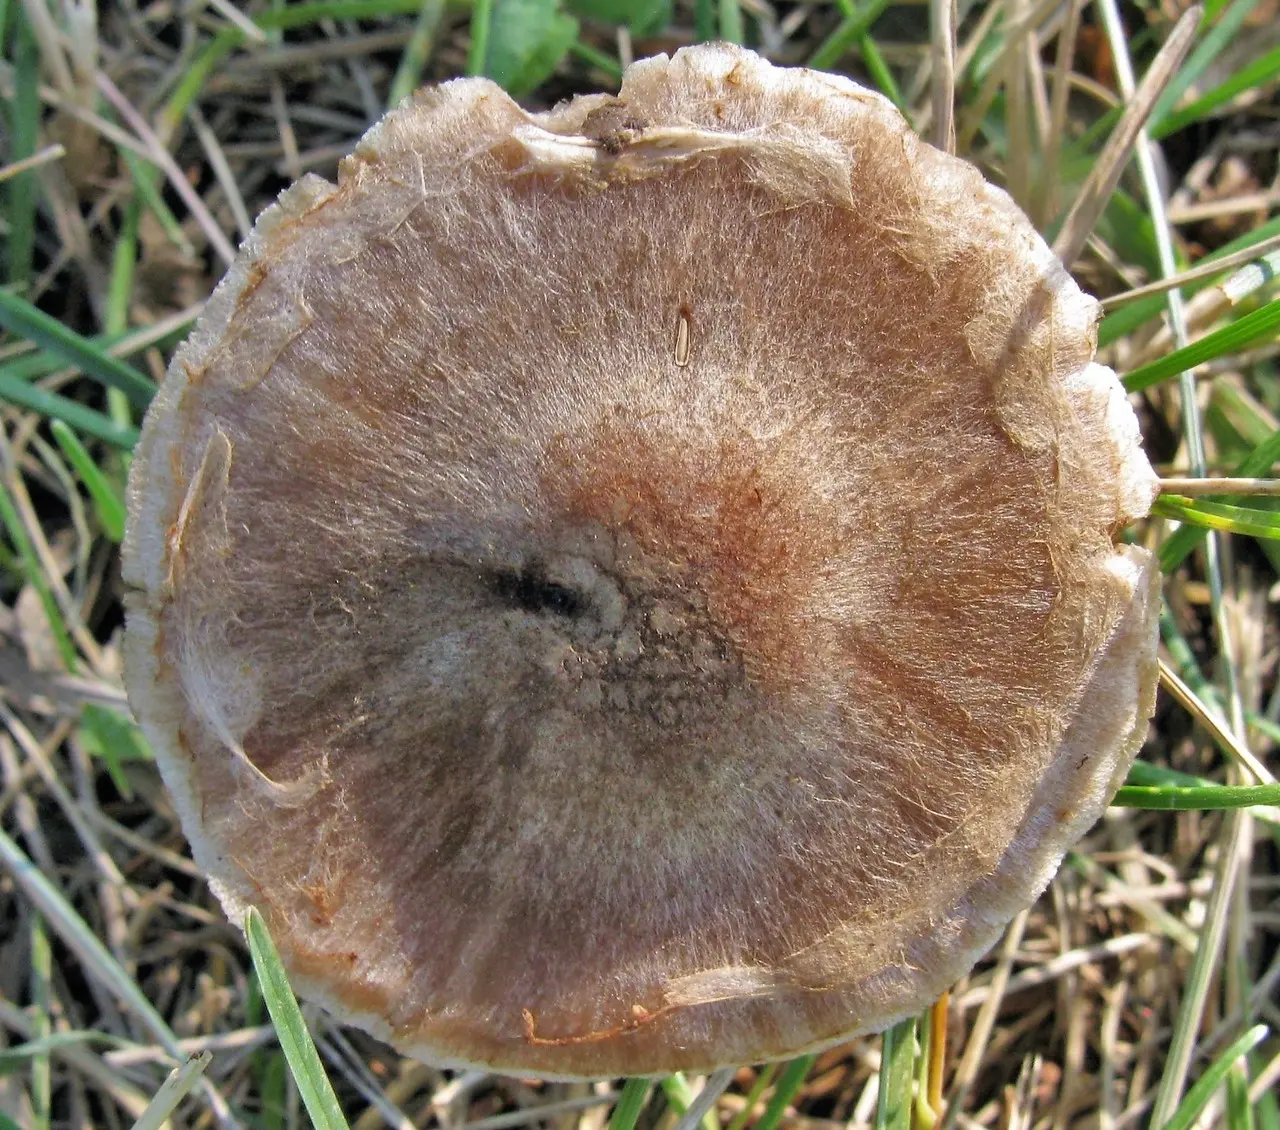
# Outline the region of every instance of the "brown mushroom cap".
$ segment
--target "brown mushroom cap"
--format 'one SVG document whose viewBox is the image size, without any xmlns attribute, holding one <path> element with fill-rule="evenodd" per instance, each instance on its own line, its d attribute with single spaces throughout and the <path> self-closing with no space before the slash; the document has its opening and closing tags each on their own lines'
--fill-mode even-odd
<svg viewBox="0 0 1280 1130">
<path fill-rule="evenodd" d="M 1007 196 L 967 165 L 920 142 L 886 100 L 837 76 L 773 67 L 746 50 L 707 45 L 635 63 L 620 90 L 529 115 L 489 81 L 463 80 L 420 93 L 369 132 L 332 184 L 307 176 L 265 213 L 174 364 L 148 417 L 130 482 L 128 687 L 197 854 L 232 919 L 258 905 L 300 990 L 412 1054 L 434 1062 L 570 1077 L 667 1072 L 793 1055 L 916 1012 L 963 973 L 1040 889 L 1125 776 L 1154 704 L 1157 571 L 1147 551 L 1113 545 L 1115 532 L 1148 509 L 1156 484 L 1117 378 L 1093 361 L 1096 311 Z"/>
</svg>

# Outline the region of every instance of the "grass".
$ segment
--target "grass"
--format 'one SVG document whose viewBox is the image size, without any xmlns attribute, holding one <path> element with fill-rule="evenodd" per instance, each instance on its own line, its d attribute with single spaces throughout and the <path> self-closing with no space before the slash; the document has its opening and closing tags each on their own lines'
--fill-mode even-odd
<svg viewBox="0 0 1280 1130">
<path fill-rule="evenodd" d="M 0 289 L 0 688 L 0 1130 L 62 1126 L 453 1127 L 486 1130 L 537 1123 L 584 1130 L 703 1126 L 703 1130 L 978 1127 L 1279 1130 L 1280 792 L 1269 769 L 1280 732 L 1279 635 L 1270 597 L 1280 573 L 1280 509 L 1273 478 L 1280 451 L 1275 155 L 1258 149 L 1280 74 L 1280 53 L 1263 36 L 1270 0 L 1232 0 L 1186 18 L 1186 49 L 1156 53 L 1175 33 L 1157 5 L 961 2 L 955 45 L 932 43 L 921 4 L 845 0 L 802 7 L 756 0 L 336 0 L 124 6 L 0 0 L 0 195 L 4 287 Z M 329 175 L 366 125 L 420 82 L 487 73 L 536 106 L 613 83 L 629 58 L 715 36 L 751 44 L 778 60 L 846 72 L 883 90 L 927 137 L 951 135 L 938 110 L 953 104 L 959 149 L 1011 189 L 1107 307 L 1099 344 L 1140 403 L 1151 455 L 1172 486 L 1208 474 L 1231 482 L 1167 491 L 1135 538 L 1157 549 L 1165 574 L 1165 690 L 1144 755 L 1108 813 L 1041 899 L 953 995 L 951 1006 L 817 1055 L 712 1079 L 552 1085 L 423 1067 L 296 1004 L 260 919 L 250 916 L 247 941 L 226 924 L 194 865 L 120 692 L 118 552 L 130 448 L 172 348 L 193 321 L 243 222 L 304 169 Z"/>
</svg>

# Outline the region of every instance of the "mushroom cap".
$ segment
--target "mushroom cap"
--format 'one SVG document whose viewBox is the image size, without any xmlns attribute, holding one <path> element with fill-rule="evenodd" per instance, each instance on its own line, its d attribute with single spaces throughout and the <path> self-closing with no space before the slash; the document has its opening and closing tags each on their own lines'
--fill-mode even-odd
<svg viewBox="0 0 1280 1130">
<path fill-rule="evenodd" d="M 880 1028 L 922 1008 L 964 973 L 1043 887 L 1123 779 L 1153 711 L 1158 574 L 1149 552 L 1113 543 L 1118 529 L 1147 512 L 1157 485 L 1115 374 L 1093 362 L 1097 303 L 1082 294 L 1015 204 L 969 165 L 921 143 L 884 98 L 834 75 L 773 67 L 748 51 L 716 44 L 631 65 L 618 97 L 589 96 L 531 115 L 484 79 L 423 90 L 369 131 L 332 184 L 308 175 L 265 212 L 173 364 L 146 421 L 132 473 L 126 554 L 128 689 L 198 858 L 233 921 L 258 906 L 300 991 L 422 1060 L 565 1078 L 666 1072 L 785 1057 Z"/>
</svg>

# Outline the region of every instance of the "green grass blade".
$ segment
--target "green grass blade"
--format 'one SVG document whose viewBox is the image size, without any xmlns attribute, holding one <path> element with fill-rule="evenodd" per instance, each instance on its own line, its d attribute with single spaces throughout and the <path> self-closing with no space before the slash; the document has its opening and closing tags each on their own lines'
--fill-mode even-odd
<svg viewBox="0 0 1280 1130">
<path fill-rule="evenodd" d="M 1204 527 L 1188 524 L 1175 531 L 1161 546 L 1158 553 L 1161 570 L 1167 574 L 1171 574 L 1205 537 Z M 1237 466 L 1233 473 L 1234 477 L 1249 478 L 1268 477 L 1276 463 L 1280 461 L 1280 429 L 1258 444 Z"/>
<path fill-rule="evenodd" d="M 1251 1108 L 1251 1114 L 1256 1130 L 1280 1130 L 1280 1097 L 1274 1088 L 1266 1091 L 1259 1097 Z M 1265 1069 L 1267 1061 L 1255 1053 L 1248 1057 L 1250 1077 L 1256 1079 L 1259 1073 Z"/>
<path fill-rule="evenodd" d="M 708 42 L 713 40 L 717 37 L 718 24 L 714 0 L 694 0 L 694 19 L 695 41 L 700 42 Z"/>
<path fill-rule="evenodd" d="M 119 545 L 123 536 L 125 517 L 124 501 L 113 484 L 109 482 L 79 438 L 63 420 L 53 420 L 50 426 L 53 436 L 80 478 L 91 498 L 104 533 L 113 542 Z"/>
<path fill-rule="evenodd" d="M 530 93 L 550 76 L 578 38 L 579 22 L 560 10 L 558 0 L 484 0 L 472 9 L 472 49 L 468 59 L 468 72 L 483 75 L 496 81 L 516 98 Z"/>
<path fill-rule="evenodd" d="M 1247 91 L 1273 82 L 1280 74 L 1280 47 L 1276 47 L 1248 64 L 1217 86 L 1181 109 L 1170 113 L 1152 132 L 1152 140 L 1160 140 L 1206 117 Z"/>
<path fill-rule="evenodd" d="M 198 1083 L 201 1075 L 212 1060 L 213 1053 L 207 1050 L 199 1055 L 191 1057 L 171 1072 L 154 1096 L 147 1108 L 135 1123 L 132 1130 L 161 1130 L 177 1106 Z"/>
<path fill-rule="evenodd" d="M 1147 130 L 1153 134 L 1172 108 L 1189 88 L 1196 83 L 1231 41 L 1257 5 L 1258 0 L 1233 0 L 1227 10 L 1210 28 L 1193 50 L 1158 100 L 1148 120 Z"/>
<path fill-rule="evenodd" d="M 742 44 L 744 40 L 744 22 L 742 12 L 738 0 L 719 0 L 719 34 L 721 39 L 736 44 Z"/>
<path fill-rule="evenodd" d="M 387 104 L 389 109 L 395 107 L 421 84 L 424 71 L 434 46 L 437 30 L 444 11 L 444 0 L 423 0 L 411 37 L 403 51 L 388 93 Z"/>
<path fill-rule="evenodd" d="M 126 335 L 129 323 L 129 308 L 135 284 L 139 235 L 142 206 L 137 192 L 123 204 L 121 224 L 113 250 L 104 324 L 106 335 L 113 338 Z"/>
<path fill-rule="evenodd" d="M 1212 530 L 1259 538 L 1280 539 L 1280 514 L 1254 508 L 1166 494 L 1158 497 L 1151 510 L 1153 515 L 1194 524 Z"/>
<path fill-rule="evenodd" d="M 858 48 L 870 76 L 877 89 L 892 101 L 909 123 L 913 123 L 909 108 L 903 96 L 892 71 L 873 37 L 865 33 L 857 39 Z"/>
<path fill-rule="evenodd" d="M 126 335 L 129 324 L 129 310 L 135 284 L 142 205 L 140 192 L 136 192 L 123 204 L 121 224 L 113 250 L 104 325 L 107 336 Z M 107 389 L 107 411 L 112 421 L 120 427 L 133 428 L 135 415 L 125 395 L 118 390 Z M 117 452 L 107 465 L 122 486 L 127 479 L 131 463 L 130 452 Z"/>
<path fill-rule="evenodd" d="M 257 1075 L 259 1082 L 263 1122 L 267 1130 L 285 1130 L 290 1127 L 289 1106 L 289 1069 L 282 1052 L 273 1055 L 260 1057 Z"/>
<path fill-rule="evenodd" d="M 626 1082 L 609 1122 L 609 1130 L 633 1130 L 644 1107 L 650 1088 L 650 1080 L 643 1078 L 630 1078 Z"/>
<path fill-rule="evenodd" d="M 260 915 L 253 907 L 246 916 L 245 929 L 251 957 L 261 985 L 264 999 L 301 1097 L 316 1130 L 347 1130 L 347 1123 L 291 989 L 274 944 Z"/>
<path fill-rule="evenodd" d="M 198 311 L 190 316 L 166 322 L 163 327 L 149 326 L 129 330 L 111 331 L 87 337 L 88 342 L 121 361 L 151 348 L 171 350 L 185 338 L 198 315 Z M 31 382 L 67 370 L 68 366 L 62 359 L 46 350 L 34 347 L 33 342 L 33 348 L 20 352 L 10 360 L 0 365 L 0 373 L 25 382 Z M 109 392 L 115 396 L 124 395 L 113 389 Z"/>
<path fill-rule="evenodd" d="M 105 764 L 114 785 L 122 797 L 131 800 L 134 794 L 125 766 L 127 762 L 152 761 L 154 755 L 132 716 L 97 703 L 86 703 L 82 709 L 78 736 L 81 746 L 89 756 L 98 758 Z"/>
<path fill-rule="evenodd" d="M 1260 1043 L 1270 1033 L 1266 1025 L 1256 1025 L 1231 1044 L 1206 1070 L 1200 1078 L 1188 1091 L 1177 1108 L 1164 1125 L 1162 1130 L 1189 1130 L 1202 1111 L 1237 1059 L 1246 1054 Z"/>
<path fill-rule="evenodd" d="M 1280 804 L 1280 785 L 1238 786 L 1209 785 L 1205 786 L 1137 786 L 1125 785 L 1118 790 L 1112 802 L 1113 806 L 1143 809 L 1183 811 L 1238 808 Z"/>
<path fill-rule="evenodd" d="M 175 1035 L 132 976 L 126 972 L 61 892 L 9 836 L 0 828 L 0 860 L 9 870 L 18 886 L 67 946 L 108 991 L 137 1016 L 156 1042 L 178 1062 L 186 1058 Z"/>
<path fill-rule="evenodd" d="M 761 1096 L 772 1081 L 778 1069 L 779 1065 L 775 1062 L 764 1065 L 758 1073 L 756 1078 L 745 1098 L 742 1110 L 732 1120 L 725 1130 L 743 1130 L 751 1116 Z"/>
<path fill-rule="evenodd" d="M 1275 418 L 1264 408 L 1261 402 L 1244 388 L 1229 382 L 1214 381 L 1208 407 L 1220 420 L 1216 422 L 1230 430 L 1224 437 L 1224 446 L 1230 449 L 1233 445 L 1237 448 L 1232 454 L 1238 459 L 1242 459 L 1250 452 L 1238 450 L 1241 444 L 1250 449 L 1262 443 L 1270 437 L 1275 429 Z"/>
<path fill-rule="evenodd" d="M 812 1055 L 805 1055 L 787 1062 L 779 1077 L 773 1093 L 760 1119 L 756 1124 L 755 1130 L 776 1130 L 792 1101 L 802 1085 L 816 1057 Z"/>
<path fill-rule="evenodd" d="M 1121 112 L 1120 107 L 1113 107 L 1091 122 L 1078 138 L 1071 139 L 1066 151 L 1071 153 L 1075 159 L 1085 158 L 1087 166 L 1093 162 L 1085 156 L 1091 153 L 1100 146 L 1111 133 L 1120 120 Z"/>
<path fill-rule="evenodd" d="M 1163 312 L 1167 307 L 1167 295 L 1155 294 L 1128 304 L 1105 316 L 1099 326 L 1098 337 L 1100 347 L 1105 347 L 1118 341 Z M 1243 236 L 1214 250 L 1197 261 L 1197 265 L 1207 264 L 1262 242 L 1280 234 L 1280 217 L 1276 217 Z M 1184 297 L 1189 297 L 1208 287 L 1220 283 L 1220 278 L 1209 277 L 1190 283 L 1182 288 Z"/>
<path fill-rule="evenodd" d="M 136 444 L 140 434 L 136 428 L 117 423 L 106 416 L 80 403 L 0 372 L 0 399 L 37 412 L 49 418 L 62 420 L 79 431 L 126 451 L 131 450 Z"/>
<path fill-rule="evenodd" d="M 1236 1062 L 1226 1076 L 1227 1096 L 1227 1125 L 1230 1130 L 1253 1130 L 1252 1108 L 1248 1099 L 1249 1086 L 1246 1060 Z"/>
<path fill-rule="evenodd" d="M 1187 346 L 1126 374 L 1122 380 L 1127 391 L 1133 392 L 1145 389 L 1220 356 L 1237 351 L 1280 328 L 1280 299 L 1275 299 L 1258 309 L 1203 337 Z"/>
<path fill-rule="evenodd" d="M 189 258 L 197 256 L 195 249 L 183 230 L 181 224 L 165 200 L 160 187 L 161 174 L 159 169 L 128 150 L 118 150 L 130 174 L 139 199 L 153 215 L 170 241 L 181 253 Z"/>
<path fill-rule="evenodd" d="M 867 3 L 842 19 L 840 23 L 820 45 L 811 56 L 807 65 L 816 69 L 832 69 L 863 35 L 867 33 L 879 17 L 889 6 L 891 0 L 867 0 Z"/>
<path fill-rule="evenodd" d="M 415 14 L 420 11 L 422 0 L 316 0 L 277 6 L 256 14 L 252 21 L 262 30 L 270 32 L 310 26 L 325 20 L 371 20 L 397 15 Z M 167 137 L 181 120 L 223 58 L 245 42 L 245 33 L 237 27 L 227 25 L 193 58 L 158 117 L 157 131 L 162 138 Z"/>
<path fill-rule="evenodd" d="M 466 65 L 466 75 L 477 76 L 484 74 L 489 51 L 488 47 L 493 14 L 494 0 L 474 0 L 470 20 L 470 42 Z"/>
<path fill-rule="evenodd" d="M 182 76 L 157 118 L 156 132 L 163 139 L 170 136 L 221 61 L 244 41 L 244 33 L 235 27 L 226 27 L 204 49 L 200 51 L 182 71 Z"/>
<path fill-rule="evenodd" d="M 697 1094 L 689 1084 L 683 1073 L 678 1072 L 661 1080 L 661 1087 L 667 1099 L 668 1104 L 677 1115 L 683 1115 L 697 1098 Z M 704 1130 L 720 1130 L 719 1120 L 714 1110 L 708 1110 L 703 1116 L 700 1123 Z"/>
<path fill-rule="evenodd" d="M 286 1122 L 285 1117 L 288 1087 L 288 1069 L 283 1054 L 277 1046 L 264 1046 L 252 1054 L 251 1070 L 257 1082 L 260 1099 L 260 1117 L 263 1130 L 283 1130 Z M 252 1027 L 262 1024 L 266 1014 L 259 979 L 252 973 L 248 976 L 244 1005 L 245 1025 Z"/>
<path fill-rule="evenodd" d="M 146 409 L 157 387 L 142 373 L 107 353 L 102 348 L 16 295 L 0 290 L 0 325 L 48 350 L 70 365 L 101 381 L 105 386 L 120 389 L 138 409 Z"/>
<path fill-rule="evenodd" d="M 620 82 L 623 72 L 622 64 L 616 58 L 579 39 L 570 45 L 571 53 L 598 69 L 615 83 Z"/>
<path fill-rule="evenodd" d="M 1151 277 L 1162 276 L 1155 226 L 1146 206 L 1122 187 L 1116 187 L 1099 222 L 1098 230 L 1115 250 L 1127 262 L 1141 266 Z M 1167 296 L 1160 297 L 1167 302 Z"/>
<path fill-rule="evenodd" d="M 31 1011 L 34 1019 L 33 1030 L 40 1042 L 52 1038 L 50 1008 L 54 995 L 52 990 L 53 962 L 48 935 L 41 917 L 37 914 L 32 916 L 30 934 Z M 52 1110 L 52 1074 L 47 1046 L 32 1056 L 29 1070 L 31 1083 L 30 1088 L 33 1110 L 33 1130 L 46 1130 L 50 1126 Z"/>
<path fill-rule="evenodd" d="M 878 1101 L 874 1130 L 911 1130 L 915 1071 L 916 1018 L 912 1017 L 883 1032 Z"/>
<path fill-rule="evenodd" d="M 64 621 L 37 554 L 8 489 L 0 482 L 0 521 L 16 551 L 26 580 L 33 586 L 47 620 L 60 656 L 67 670 L 74 671 L 78 664 L 78 652 Z"/>
<path fill-rule="evenodd" d="M 524 53 L 524 62 L 518 76 L 508 87 L 510 93 L 517 98 L 528 96 L 552 75 L 578 39 L 580 28 L 578 20 L 559 11 L 554 2 L 551 6 L 552 17 L 547 23 L 543 34 L 532 49 Z M 521 5 L 527 4 L 529 0 L 518 0 Z M 545 0 L 535 0 L 539 5 Z"/>
<path fill-rule="evenodd" d="M 669 1107 L 678 1115 L 685 1113 L 694 1097 L 694 1093 L 686 1078 L 682 1072 L 677 1072 L 662 1079 L 659 1084 L 667 1100 Z"/>
<path fill-rule="evenodd" d="M 1200 668 L 1196 656 L 1168 604 L 1163 603 L 1159 617 L 1160 633 L 1176 671 L 1193 692 L 1213 708 L 1221 716 L 1225 716 L 1221 692 L 1210 683 Z M 1214 784 L 1210 780 L 1139 762 L 1135 762 L 1126 784 Z M 1151 779 L 1141 780 L 1136 776 L 1139 771 Z"/>
</svg>

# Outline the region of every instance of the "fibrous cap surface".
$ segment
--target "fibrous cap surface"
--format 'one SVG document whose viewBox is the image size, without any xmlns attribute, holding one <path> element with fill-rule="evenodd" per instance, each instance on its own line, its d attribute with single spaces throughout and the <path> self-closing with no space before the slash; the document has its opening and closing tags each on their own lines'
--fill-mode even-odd
<svg viewBox="0 0 1280 1130">
<path fill-rule="evenodd" d="M 1125 775 L 1154 703 L 1156 570 L 1149 554 L 1112 538 L 1150 505 L 1156 484 L 1116 377 L 1093 362 L 1096 303 L 1082 295 L 1017 208 L 970 167 L 919 142 L 888 102 L 842 78 L 771 66 L 748 51 L 708 45 L 629 67 L 621 91 L 529 115 L 489 82 L 465 79 L 417 95 L 368 133 L 333 185 L 308 176 L 265 213 L 163 383 L 133 467 L 126 557 L 129 690 L 200 860 L 233 919 L 260 907 L 301 990 L 426 1060 L 569 1077 L 666 1072 L 791 1055 L 918 1011 L 960 975 L 1040 889 Z"/>
</svg>

